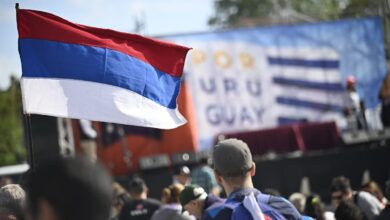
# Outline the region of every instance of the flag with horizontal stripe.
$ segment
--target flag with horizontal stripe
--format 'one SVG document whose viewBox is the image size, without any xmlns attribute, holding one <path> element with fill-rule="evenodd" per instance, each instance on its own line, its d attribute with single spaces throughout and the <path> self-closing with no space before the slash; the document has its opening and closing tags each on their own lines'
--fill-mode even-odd
<svg viewBox="0 0 390 220">
<path fill-rule="evenodd" d="M 278 125 L 282 125 L 310 121 L 320 121 L 335 120 L 340 124 L 344 124 L 344 120 L 343 112 L 346 106 L 344 102 L 346 93 L 342 80 L 340 72 L 340 59 L 338 53 L 332 49 L 323 47 L 311 48 L 271 48 L 267 48 L 267 59 L 268 65 L 272 78 L 275 102 L 279 107 L 275 108 Z"/>
<path fill-rule="evenodd" d="M 178 111 L 177 99 L 180 89 L 185 58 L 189 48 L 158 40 L 144 37 L 139 35 L 92 27 L 73 23 L 49 13 L 31 10 L 18 10 L 17 15 L 19 38 L 19 50 L 22 66 L 22 77 L 21 82 L 24 111 L 29 114 L 40 114 L 61 117 L 83 119 L 165 129 L 171 129 L 183 124 L 187 121 Z"/>
<path fill-rule="evenodd" d="M 185 68 L 187 82 L 194 97 L 200 149 L 208 150 L 213 146 L 215 141 L 220 134 L 241 132 L 300 122 L 335 121 L 341 129 L 348 125 L 342 110 L 346 107 L 345 97 L 347 93 L 345 82 L 349 75 L 354 75 L 357 80 L 357 92 L 364 102 L 368 112 L 379 104 L 378 92 L 387 72 L 383 35 L 383 23 L 380 17 L 350 19 L 328 22 L 235 29 L 219 32 L 173 35 L 164 38 L 182 44 L 189 44 L 195 49 L 190 52 Z"/>
</svg>

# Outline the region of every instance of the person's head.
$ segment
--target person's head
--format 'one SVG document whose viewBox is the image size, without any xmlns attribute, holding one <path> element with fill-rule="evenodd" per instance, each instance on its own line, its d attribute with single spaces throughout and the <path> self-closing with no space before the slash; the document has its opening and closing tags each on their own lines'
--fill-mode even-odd
<svg viewBox="0 0 390 220">
<path fill-rule="evenodd" d="M 255 164 L 252 160 L 252 156 L 248 146 L 245 142 L 237 139 L 228 139 L 221 141 L 214 147 L 213 152 L 213 158 L 214 170 L 216 177 L 218 181 L 224 188 L 228 196 L 235 188 L 249 187 L 253 187 L 253 185 L 251 177 L 255 175 L 256 167 L 255 169 Z"/>
<path fill-rule="evenodd" d="M 148 189 L 144 180 L 139 177 L 134 177 L 131 181 L 129 185 L 129 192 L 131 196 L 131 198 L 136 199 L 147 199 L 147 197 Z"/>
<path fill-rule="evenodd" d="M 350 91 L 356 91 L 356 80 L 355 76 L 351 75 L 350 74 L 347 78 L 346 82 L 347 86 L 347 89 Z"/>
<path fill-rule="evenodd" d="M 112 184 L 114 196 L 112 206 L 112 211 L 111 215 L 113 216 L 117 216 L 120 212 L 124 204 L 129 200 L 129 196 L 127 192 L 119 183 L 115 182 Z"/>
<path fill-rule="evenodd" d="M 381 202 L 384 197 L 384 195 L 382 190 L 378 184 L 374 181 L 369 181 L 369 182 L 363 185 L 361 189 L 362 190 L 371 193 L 373 195 Z"/>
<path fill-rule="evenodd" d="M 207 198 L 207 194 L 202 187 L 201 187 L 197 185 L 187 185 L 189 186 L 185 186 L 184 190 L 181 192 L 180 197 L 180 202 L 183 207 L 183 209 L 189 212 L 189 214 L 193 215 L 198 218 L 196 219 L 201 219 L 201 218 L 205 204 L 205 199 Z"/>
<path fill-rule="evenodd" d="M 343 200 L 347 200 L 348 201 L 352 200 L 352 191 L 349 179 L 343 176 L 338 176 L 340 177 L 337 177 L 332 180 L 331 189 L 331 196 L 334 207 L 338 207 L 339 203 Z"/>
<path fill-rule="evenodd" d="M 190 182 L 190 169 L 186 166 L 182 166 L 181 168 L 180 166 L 179 172 L 177 176 L 177 180 L 178 180 L 180 184 L 185 185 L 189 184 Z"/>
<path fill-rule="evenodd" d="M 325 209 L 320 197 L 317 195 L 311 195 L 307 197 L 305 205 L 304 213 L 308 216 L 309 216 L 318 220 L 322 220 L 325 219 L 324 215 Z"/>
<path fill-rule="evenodd" d="M 0 180 L 0 188 L 6 185 L 12 184 L 13 182 L 11 178 L 7 177 L 1 177 Z"/>
<path fill-rule="evenodd" d="M 179 203 L 180 203 L 180 194 L 184 188 L 185 187 L 181 184 L 173 184 L 168 187 L 164 188 L 162 192 L 162 203 L 166 204 Z"/>
<path fill-rule="evenodd" d="M 303 213 L 304 211 L 306 200 L 306 196 L 304 194 L 297 192 L 290 195 L 289 200 L 296 208 L 300 213 Z"/>
<path fill-rule="evenodd" d="M 359 208 L 356 205 L 349 201 L 342 201 L 339 205 L 335 211 L 335 219 L 338 220 L 361 220 L 363 219 L 363 215 Z"/>
<path fill-rule="evenodd" d="M 26 180 L 27 204 L 27 209 L 30 219 L 51 220 L 84 220 L 88 219 L 101 220 L 105 220 L 109 218 L 112 199 L 112 181 L 110 176 L 104 167 L 98 163 L 94 164 L 89 160 L 81 157 L 75 158 L 59 158 L 55 160 L 44 162 L 34 170 L 30 170 Z"/>
<path fill-rule="evenodd" d="M 22 220 L 24 219 L 23 210 L 24 203 L 25 199 L 25 193 L 24 191 L 19 185 L 15 184 L 10 184 L 4 186 L 0 188 L 0 219 L 9 219 Z"/>
<path fill-rule="evenodd" d="M 210 158 L 208 154 L 204 154 L 206 155 L 202 155 L 200 156 L 198 165 L 203 166 L 209 166 L 210 164 Z"/>
</svg>

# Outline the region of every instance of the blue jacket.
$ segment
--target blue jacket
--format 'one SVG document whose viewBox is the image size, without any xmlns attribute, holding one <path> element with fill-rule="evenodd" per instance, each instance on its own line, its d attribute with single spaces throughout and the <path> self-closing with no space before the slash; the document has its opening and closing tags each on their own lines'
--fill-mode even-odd
<svg viewBox="0 0 390 220">
<path fill-rule="evenodd" d="M 268 200 L 267 204 L 274 209 L 288 220 L 302 220 L 302 216 L 300 214 L 292 204 L 287 200 L 281 197 L 273 196 L 269 196 L 269 200 Z M 232 213 L 232 209 L 230 209 L 225 206 L 217 206 L 212 208 L 207 209 L 203 219 L 206 220 L 230 220 Z M 246 196 L 253 192 L 255 196 L 259 195 L 261 192 L 256 189 L 250 188 L 240 189 L 235 191 L 230 194 L 227 200 L 235 200 L 241 203 Z"/>
<path fill-rule="evenodd" d="M 205 219 L 207 211 L 217 207 L 222 206 L 225 201 L 226 200 L 219 197 L 215 196 L 211 194 L 209 194 L 206 199 L 205 201 L 205 205 L 204 207 L 202 219 Z"/>
</svg>

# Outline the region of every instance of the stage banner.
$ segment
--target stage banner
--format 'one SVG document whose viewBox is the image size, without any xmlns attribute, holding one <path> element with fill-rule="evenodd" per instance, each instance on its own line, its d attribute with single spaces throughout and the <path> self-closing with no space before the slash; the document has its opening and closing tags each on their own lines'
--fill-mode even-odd
<svg viewBox="0 0 390 220">
<path fill-rule="evenodd" d="M 163 38 L 184 45 L 189 45 L 195 49 L 189 53 L 184 71 L 186 81 L 189 85 L 194 99 L 199 137 L 200 150 L 209 149 L 218 134 L 259 129 L 300 122 L 315 121 L 335 121 L 342 129 L 347 124 L 342 112 L 345 108 L 346 80 L 349 75 L 354 75 L 357 80 L 357 90 L 368 108 L 374 108 L 379 104 L 378 95 L 379 89 L 387 71 L 385 57 L 382 20 L 378 17 L 369 18 L 341 20 L 341 21 L 283 26 L 261 27 L 203 33 L 168 36 Z"/>
</svg>

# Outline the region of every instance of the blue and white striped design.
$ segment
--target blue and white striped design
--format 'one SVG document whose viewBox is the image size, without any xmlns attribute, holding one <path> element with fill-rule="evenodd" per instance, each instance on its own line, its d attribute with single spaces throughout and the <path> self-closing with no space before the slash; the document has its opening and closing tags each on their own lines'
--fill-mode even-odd
<svg viewBox="0 0 390 220">
<path fill-rule="evenodd" d="M 342 85 L 340 70 L 339 56 L 335 51 L 325 48 L 269 48 L 267 51 L 267 59 L 272 78 L 276 104 L 279 105 L 277 116 L 277 120 L 279 124 L 287 124 L 305 121 L 312 121 L 337 120 L 342 125 L 342 112 L 344 108 L 343 97 L 345 90 Z"/>
</svg>

